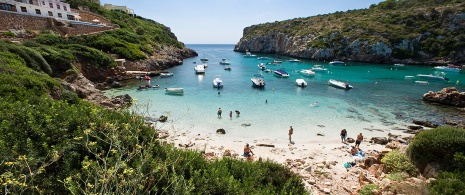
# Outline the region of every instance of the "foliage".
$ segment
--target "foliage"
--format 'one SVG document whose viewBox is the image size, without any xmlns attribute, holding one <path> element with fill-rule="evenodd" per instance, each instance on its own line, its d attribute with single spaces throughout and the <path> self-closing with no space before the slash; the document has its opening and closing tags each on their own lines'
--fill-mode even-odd
<svg viewBox="0 0 465 195">
<path fill-rule="evenodd" d="M 8 31 L 6 32 L 4 32 L 3 35 L 11 37 L 15 37 L 15 33 Z"/>
<path fill-rule="evenodd" d="M 362 187 L 364 188 L 361 189 L 359 194 L 362 195 L 373 195 L 376 194 L 372 191 L 375 190 L 379 189 L 379 186 L 375 184 L 368 184 Z"/>
<path fill-rule="evenodd" d="M 50 34 L 41 34 L 37 36 L 35 40 L 39 43 L 41 44 L 48 45 L 56 45 L 66 43 L 66 40 L 62 37 L 60 35 Z"/>
<path fill-rule="evenodd" d="M 409 177 L 408 174 L 407 174 L 403 172 L 392 172 L 388 174 L 387 177 L 389 179 L 393 181 L 403 181 Z"/>
<path fill-rule="evenodd" d="M 385 155 L 381 160 L 381 162 L 385 164 L 389 172 L 398 172 L 400 173 L 405 172 L 412 176 L 414 176 L 418 174 L 418 170 L 417 169 L 410 161 L 410 160 L 406 154 L 401 152 L 397 150 L 393 150 Z"/>
<path fill-rule="evenodd" d="M 436 162 L 440 164 L 442 169 L 447 170 L 452 170 L 465 171 L 463 166 L 459 166 L 454 163 L 454 156 L 460 153 L 465 153 L 465 146 L 465 129 L 461 128 L 457 128 L 448 126 L 444 126 L 429 130 L 420 132 L 414 139 L 407 149 L 407 153 L 414 164 L 418 165 L 420 168 L 424 168 L 428 163 Z"/>
<path fill-rule="evenodd" d="M 88 60 L 95 66 L 98 67 L 112 67 L 116 66 L 116 62 L 109 56 L 101 51 L 93 48 L 81 45 L 75 44 L 71 44 L 67 45 L 59 45 L 58 48 L 65 49 L 66 49 L 71 52 L 75 55 Z"/>
<path fill-rule="evenodd" d="M 436 180 L 432 181 L 428 187 L 430 195 L 448 195 L 465 194 L 465 183 L 463 179 L 464 177 L 465 179 L 465 172 L 456 172 L 458 173 L 450 172 L 442 172 Z"/>
<path fill-rule="evenodd" d="M 0 150 L 2 157 L 0 164 L 0 193 L 23 194 L 172 194 L 307 194 L 300 178 L 282 165 L 271 162 L 248 162 L 227 158 L 210 162 L 204 159 L 200 152 L 180 150 L 157 139 L 157 131 L 147 127 L 143 118 L 126 110 L 112 111 L 79 100 L 76 95 L 61 88 L 59 83 L 45 74 L 27 68 L 22 57 L 9 52 L 0 43 L 0 71 L 2 75 L 0 80 Z M 61 90 L 61 100 L 49 99 L 50 92 Z M 87 49 L 71 45 L 72 49 Z"/>
</svg>

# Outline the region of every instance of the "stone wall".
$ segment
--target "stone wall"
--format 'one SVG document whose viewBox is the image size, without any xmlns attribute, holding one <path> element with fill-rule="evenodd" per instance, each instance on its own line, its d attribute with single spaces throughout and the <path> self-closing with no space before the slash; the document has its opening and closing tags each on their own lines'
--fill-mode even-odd
<svg viewBox="0 0 465 195">
<path fill-rule="evenodd" d="M 89 34 L 96 33 L 113 29 L 110 27 L 100 27 L 90 26 L 86 25 L 72 24 L 72 27 L 55 26 L 57 28 L 66 35 L 69 36 L 73 36 L 85 34 Z"/>
<path fill-rule="evenodd" d="M 48 18 L 38 17 L 13 13 L 4 11 L 0 11 L 0 31 L 8 31 L 9 29 L 13 29 L 16 27 L 14 26 L 19 26 L 27 30 L 40 30 L 46 28 L 50 28 L 50 24 L 48 20 Z"/>
</svg>

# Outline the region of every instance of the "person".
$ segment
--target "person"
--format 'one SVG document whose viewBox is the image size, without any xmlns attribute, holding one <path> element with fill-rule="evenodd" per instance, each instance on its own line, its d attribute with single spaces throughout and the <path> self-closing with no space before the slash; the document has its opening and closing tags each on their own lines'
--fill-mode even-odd
<svg viewBox="0 0 465 195">
<path fill-rule="evenodd" d="M 319 102 L 315 102 L 311 104 L 312 107 L 316 106 L 318 103 Z"/>
<path fill-rule="evenodd" d="M 293 128 L 294 127 L 290 126 L 289 133 L 288 132 L 289 138 L 290 143 L 292 143 L 291 137 L 293 133 Z"/>
<path fill-rule="evenodd" d="M 266 103 L 268 103 L 267 98 L 265 102 Z"/>
<path fill-rule="evenodd" d="M 346 129 L 342 129 L 344 130 L 341 130 L 340 134 L 341 138 L 341 142 L 343 143 L 347 142 L 346 141 L 347 132 Z"/>
<path fill-rule="evenodd" d="M 236 117 L 239 117 L 240 113 L 240 111 L 236 110 L 235 109 Z"/>
<path fill-rule="evenodd" d="M 222 111 L 222 110 L 223 109 L 219 108 L 217 113 L 219 118 L 220 116 L 221 118 Z"/>
<path fill-rule="evenodd" d="M 355 147 L 359 148 L 360 144 L 363 139 L 363 136 L 361 132 L 357 137 L 355 144 Z"/>
<path fill-rule="evenodd" d="M 232 120 L 232 111 L 230 111 L 229 115 Z"/>
<path fill-rule="evenodd" d="M 248 161 L 253 161 L 253 157 L 254 153 L 253 152 L 249 146 L 248 142 L 244 148 L 244 152 L 243 156 L 247 158 Z"/>
<path fill-rule="evenodd" d="M 357 147 L 356 149 L 353 145 L 350 151 L 350 154 L 353 155 L 357 155 L 358 152 Z"/>
</svg>

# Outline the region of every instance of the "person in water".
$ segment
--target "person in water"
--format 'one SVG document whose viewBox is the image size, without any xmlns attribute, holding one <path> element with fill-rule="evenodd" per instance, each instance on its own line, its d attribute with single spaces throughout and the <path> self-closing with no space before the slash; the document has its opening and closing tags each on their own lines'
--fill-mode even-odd
<svg viewBox="0 0 465 195">
<path fill-rule="evenodd" d="M 222 111 L 222 109 L 220 107 L 217 112 L 218 117 L 221 117 Z"/>
<path fill-rule="evenodd" d="M 240 113 L 240 111 L 239 110 L 235 110 L 236 116 L 239 117 Z"/>
<path fill-rule="evenodd" d="M 232 114 L 233 116 L 232 112 L 233 111 L 230 111 L 229 115 L 232 120 Z"/>
</svg>

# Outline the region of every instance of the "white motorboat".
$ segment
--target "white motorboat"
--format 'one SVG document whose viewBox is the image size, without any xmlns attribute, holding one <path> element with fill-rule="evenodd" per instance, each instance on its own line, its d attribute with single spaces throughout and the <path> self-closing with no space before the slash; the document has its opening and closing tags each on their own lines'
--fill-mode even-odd
<svg viewBox="0 0 465 195">
<path fill-rule="evenodd" d="M 213 87 L 215 88 L 219 88 L 223 87 L 223 82 L 220 77 L 222 76 L 219 75 L 214 76 L 216 77 L 213 81 Z"/>
<path fill-rule="evenodd" d="M 346 89 L 346 90 L 354 88 L 352 86 L 348 84 L 341 81 L 337 81 L 337 80 L 330 79 L 328 82 L 328 85 L 338 88 L 342 89 Z"/>
<path fill-rule="evenodd" d="M 307 69 L 303 69 L 299 71 L 299 72 L 305 76 L 307 76 L 311 77 L 315 75 L 315 72 L 311 71 L 313 70 Z"/>
<path fill-rule="evenodd" d="M 173 76 L 173 73 L 171 72 L 164 72 L 160 73 L 160 76 L 163 77 L 168 77 Z"/>
<path fill-rule="evenodd" d="M 329 64 L 334 65 L 345 65 L 345 62 L 336 60 L 329 62 Z"/>
<path fill-rule="evenodd" d="M 253 79 L 252 77 L 251 80 L 252 82 L 254 87 L 258 87 L 262 88 L 265 87 L 266 84 L 265 83 L 263 76 L 259 74 L 255 74 L 257 75 L 254 75 Z"/>
<path fill-rule="evenodd" d="M 263 70 L 268 73 L 272 71 L 271 69 L 265 69 L 267 70 Z"/>
<path fill-rule="evenodd" d="M 274 60 L 271 62 L 266 63 L 269 64 L 280 64 L 283 62 L 278 60 Z"/>
<path fill-rule="evenodd" d="M 165 88 L 165 92 L 167 93 L 178 94 L 183 94 L 183 88 Z"/>
<path fill-rule="evenodd" d="M 229 65 L 232 63 L 230 61 L 224 58 L 223 57 L 222 61 L 219 62 L 220 65 Z"/>
<path fill-rule="evenodd" d="M 256 55 L 252 54 L 248 51 L 247 50 L 245 55 L 242 55 L 247 58 L 253 58 L 258 57 Z"/>
<path fill-rule="evenodd" d="M 307 86 L 307 82 L 303 79 L 296 79 L 296 82 L 297 86 L 302 87 L 303 87 Z"/>
<path fill-rule="evenodd" d="M 288 60 L 288 62 L 300 62 L 300 60 L 296 59 L 290 59 L 292 60 Z"/>
<path fill-rule="evenodd" d="M 428 84 L 428 81 L 415 81 L 416 84 Z"/>
<path fill-rule="evenodd" d="M 432 75 L 432 74 L 427 75 L 423 74 L 417 74 L 416 76 L 418 77 L 416 78 L 429 80 L 442 81 L 449 81 L 449 79 L 445 77 L 441 76 Z"/>
<path fill-rule="evenodd" d="M 266 70 L 266 67 L 264 63 L 259 63 L 258 66 L 259 69 L 262 70 Z"/>
<path fill-rule="evenodd" d="M 312 71 L 317 72 L 324 72 L 322 71 L 326 72 L 327 70 L 327 69 L 323 67 L 325 66 L 319 65 L 314 65 L 311 69 Z"/>
<path fill-rule="evenodd" d="M 438 66 L 434 67 L 435 70 L 440 71 L 455 72 L 460 72 L 461 70 L 458 66 L 454 66 L 451 65 L 447 66 Z"/>
<path fill-rule="evenodd" d="M 225 67 L 224 70 L 232 71 L 230 70 L 232 70 L 231 67 Z"/>
<path fill-rule="evenodd" d="M 395 67 L 404 67 L 406 65 L 402 64 L 394 64 Z"/>
<path fill-rule="evenodd" d="M 275 69 L 274 74 L 280 77 L 289 77 L 289 74 L 285 71 L 286 70 L 282 68 L 277 70 L 276 71 Z"/>
<path fill-rule="evenodd" d="M 266 57 L 258 57 L 257 60 L 268 60 L 270 58 Z"/>
<path fill-rule="evenodd" d="M 194 66 L 196 67 L 194 69 L 196 74 L 204 74 L 205 72 L 205 67 L 203 64 L 201 65 Z"/>
</svg>

